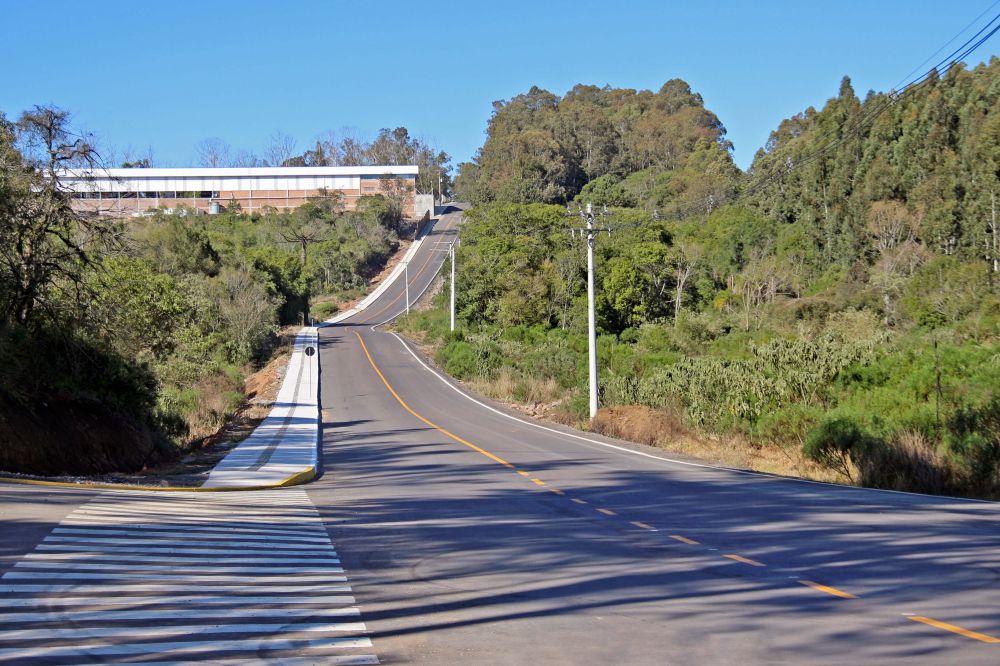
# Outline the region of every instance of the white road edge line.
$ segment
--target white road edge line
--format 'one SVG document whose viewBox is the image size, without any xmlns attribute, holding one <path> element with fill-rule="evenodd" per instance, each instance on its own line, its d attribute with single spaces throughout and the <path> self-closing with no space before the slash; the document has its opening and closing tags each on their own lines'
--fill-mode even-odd
<svg viewBox="0 0 1000 666">
<path fill-rule="evenodd" d="M 559 430 L 517 417 L 499 410 L 471 396 L 440 374 L 421 359 L 397 333 L 388 331 L 421 366 L 458 394 L 470 401 L 498 415 L 525 425 L 561 436 L 616 450 L 620 452 L 668 463 L 727 472 L 764 478 L 776 481 L 783 481 L 823 486 L 832 490 L 898 494 L 932 499 L 991 504 L 994 503 L 986 500 L 940 496 L 933 496 L 911 492 L 848 486 L 792 477 L 787 477 L 752 471 L 701 463 L 695 463 L 642 452 Z M 385 323 L 371 326 L 372 331 Z"/>
</svg>

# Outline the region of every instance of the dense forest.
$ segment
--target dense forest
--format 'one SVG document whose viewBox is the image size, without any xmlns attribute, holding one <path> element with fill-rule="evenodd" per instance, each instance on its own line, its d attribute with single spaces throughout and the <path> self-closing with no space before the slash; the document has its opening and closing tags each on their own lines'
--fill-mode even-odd
<svg viewBox="0 0 1000 666">
<path fill-rule="evenodd" d="M 244 399 L 244 378 L 275 352 L 280 327 L 334 312 L 336 301 L 361 293 L 398 245 L 403 228 L 402 199 L 394 194 L 362 196 L 356 211 L 346 211 L 337 196 L 321 196 L 291 212 L 241 212 L 235 203 L 218 216 L 204 216 L 182 208 L 121 220 L 84 215 L 72 210 L 70 193 L 60 188 L 59 170 L 67 166 L 99 166 L 100 155 L 93 145 L 72 130 L 66 111 L 38 106 L 14 121 L 0 120 L 0 470 L 43 474 L 128 471 L 171 457 L 215 431 Z"/>
<path fill-rule="evenodd" d="M 745 174 L 734 165 L 724 127 L 684 82 L 673 80 L 654 92 L 578 86 L 561 98 L 538 88 L 495 106 L 486 141 L 473 162 L 461 165 L 456 188 L 473 202 L 457 254 L 459 331 L 449 335 L 442 303 L 400 325 L 434 345 L 438 360 L 449 371 L 502 400 L 555 405 L 548 414 L 581 422 L 586 414 L 586 265 L 577 206 L 586 201 L 608 209 L 599 226 L 613 228 L 596 242 L 601 405 L 636 405 L 677 421 L 677 427 L 726 447 L 738 439 L 747 445 L 800 452 L 848 481 L 883 488 L 1000 497 L 1000 219 L 1000 59 L 972 68 L 955 67 L 904 93 L 869 93 L 860 100 L 847 79 L 821 109 L 810 108 L 780 123 Z"/>
</svg>

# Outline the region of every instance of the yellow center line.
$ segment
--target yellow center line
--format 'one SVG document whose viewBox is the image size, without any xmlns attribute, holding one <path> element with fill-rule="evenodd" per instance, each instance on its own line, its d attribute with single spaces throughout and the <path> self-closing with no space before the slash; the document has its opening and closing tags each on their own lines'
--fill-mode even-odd
<svg viewBox="0 0 1000 666">
<path fill-rule="evenodd" d="M 524 471 L 518 470 L 517 473 L 522 476 L 527 477 L 531 476 L 530 475 L 529 473 Z"/>
<path fill-rule="evenodd" d="M 736 554 L 726 554 L 722 556 L 724 557 L 738 562 L 755 566 L 762 567 L 766 566 L 766 565 L 758 561 L 753 560 Z"/>
<path fill-rule="evenodd" d="M 643 522 L 639 521 L 630 521 L 632 525 L 633 525 L 641 529 L 652 530 L 657 529 Z"/>
<path fill-rule="evenodd" d="M 689 539 L 680 535 L 670 535 L 670 539 L 671 538 L 684 543 L 694 545 L 699 544 L 699 542 L 691 539 Z"/>
<path fill-rule="evenodd" d="M 536 478 L 531 478 L 530 480 L 537 485 L 542 486 L 546 485 L 545 484 L 544 482 Z"/>
<path fill-rule="evenodd" d="M 615 516 L 618 514 L 613 511 L 605 508 L 597 508 L 596 510 L 601 513 L 608 516 Z"/>
<path fill-rule="evenodd" d="M 572 501 L 578 504 L 584 505 L 588 504 L 588 502 L 584 500 L 576 498 L 571 498 L 571 502 Z"/>
<path fill-rule="evenodd" d="M 856 599 L 856 596 L 847 592 L 838 589 L 831 586 L 823 585 L 812 581 L 804 580 L 798 580 L 799 583 L 834 596 L 847 599 Z"/>
<path fill-rule="evenodd" d="M 969 630 L 947 623 L 923 616 L 907 615 L 908 619 L 918 622 L 970 638 L 987 643 L 1000 643 L 1000 638 L 995 637 Z"/>
<path fill-rule="evenodd" d="M 562 495 L 566 494 L 562 490 L 555 488 L 549 487 L 548 490 L 558 495 Z"/>
<path fill-rule="evenodd" d="M 514 465 L 501 458 L 431 422 L 410 408 L 396 392 L 375 363 L 360 334 L 355 330 L 356 335 L 369 362 L 383 383 L 403 408 L 419 420 L 450 438 L 462 444 L 496 462 L 514 470 Z"/>
</svg>

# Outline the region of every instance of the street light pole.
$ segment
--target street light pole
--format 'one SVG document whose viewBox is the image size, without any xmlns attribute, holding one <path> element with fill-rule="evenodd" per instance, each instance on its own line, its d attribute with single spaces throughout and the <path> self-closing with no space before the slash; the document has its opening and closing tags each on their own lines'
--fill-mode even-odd
<svg viewBox="0 0 1000 666">
<path fill-rule="evenodd" d="M 408 260 L 404 265 L 404 273 L 405 295 L 405 300 L 406 314 L 408 315 L 410 312 L 409 285 L 408 276 Z"/>
<path fill-rule="evenodd" d="M 593 224 L 594 218 L 592 206 L 589 202 L 586 207 L 587 237 L 588 293 L 588 351 L 589 383 L 589 411 L 591 420 L 595 417 L 598 409 L 598 389 L 595 304 L 594 269 L 594 239 Z"/>
</svg>

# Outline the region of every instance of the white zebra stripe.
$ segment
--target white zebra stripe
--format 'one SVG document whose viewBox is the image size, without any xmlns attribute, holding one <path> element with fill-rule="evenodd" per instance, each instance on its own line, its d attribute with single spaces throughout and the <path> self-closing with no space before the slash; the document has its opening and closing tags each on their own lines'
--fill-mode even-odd
<svg viewBox="0 0 1000 666">
<path fill-rule="evenodd" d="M 60 536 L 105 536 L 118 537 L 123 536 L 138 537 L 145 540 L 154 539 L 187 538 L 192 536 L 188 530 L 145 530 L 125 529 L 88 529 L 59 527 L 53 530 L 53 534 Z M 329 538 L 318 536 L 310 536 L 287 534 L 265 534 L 258 532 L 236 533 L 225 530 L 215 530 L 208 532 L 198 532 L 195 537 L 201 539 L 206 538 L 214 540 L 250 540 L 287 541 L 320 544 L 329 544 Z"/>
<path fill-rule="evenodd" d="M 171 592 L 226 592 L 261 591 L 275 593 L 293 593 L 302 594 L 351 592 L 350 586 L 340 585 L 311 584 L 295 585 L 232 585 L 172 584 L 166 582 L 153 584 L 142 584 L 118 583 L 103 585 L 90 585 L 56 584 L 50 585 L 17 583 L 4 585 L 0 584 L 0 594 L 18 594 L 28 592 L 54 594 L 70 593 L 89 594 L 107 593 L 111 594 L 145 592 L 157 592 L 161 594 Z M 346 582 L 346 577 L 332 577 L 332 582 Z M 4 600 L 0 600 L 1 607 Z"/>
<path fill-rule="evenodd" d="M 269 574 L 276 575 L 280 574 L 321 575 L 329 573 L 344 573 L 343 567 L 333 566 L 322 568 L 303 569 L 299 567 L 232 567 L 215 565 L 196 568 L 192 564 L 184 565 L 164 565 L 148 564 L 144 562 L 140 564 L 130 565 L 130 569 L 138 569 L 143 571 L 174 572 L 179 574 L 194 575 L 209 573 L 239 575 Z M 57 562 L 44 562 L 22 561 L 14 564 L 17 569 L 37 569 L 48 570 L 55 569 L 62 570 L 67 565 Z M 108 568 L 107 564 L 93 564 L 74 562 L 73 566 L 74 570 L 91 571 L 104 571 Z"/>
<path fill-rule="evenodd" d="M 145 643 L 107 645 L 103 644 L 89 644 L 73 646 L 37 646 L 0 649 L 0 657 L 14 657 L 21 659 L 44 657 L 63 657 L 143 655 L 158 652 L 177 654 L 228 652 L 239 651 L 255 654 L 266 649 L 277 650 L 330 649 L 365 648 L 373 646 L 369 638 L 346 638 L 336 637 L 302 640 L 279 637 L 269 638 L 256 638 L 220 641 Z"/>
<path fill-rule="evenodd" d="M 76 611 L 72 610 L 42 612 L 0 613 L 0 621 L 19 622 L 51 622 L 67 623 L 97 622 L 155 620 L 172 620 L 178 617 L 178 608 L 167 608 L 159 610 L 123 610 L 119 611 L 93 610 Z M 360 616 L 360 610 L 353 607 L 346 608 L 245 608 L 199 609 L 194 613 L 185 613 L 185 619 L 195 615 L 200 619 L 216 618 L 221 619 L 301 618 Z"/>
<path fill-rule="evenodd" d="M 0 635 L 0 643 L 19 641 L 34 641 L 42 639 L 64 640 L 134 638 L 139 639 L 154 638 L 159 639 L 208 634 L 251 633 L 288 633 L 289 623 L 254 623 L 252 624 L 221 624 L 177 625 L 150 627 L 110 627 L 55 629 L 30 629 L 7 631 Z M 305 623 L 295 624 L 293 631 L 310 633 L 321 632 L 364 632 L 366 628 L 363 622 L 349 622 L 347 623 Z"/>
<path fill-rule="evenodd" d="M 23 562 L 35 560 L 50 561 L 73 560 L 73 562 L 93 562 L 108 561 L 118 563 L 129 562 L 129 566 L 137 566 L 133 561 L 144 562 L 174 562 L 185 565 L 193 563 L 200 564 L 203 560 L 194 555 L 167 556 L 116 554 L 104 554 L 97 552 L 90 554 L 75 552 L 33 552 L 25 555 Z M 270 563 L 291 565 L 298 564 L 322 566 L 327 564 L 340 565 L 339 557 L 325 558 L 317 557 L 313 558 L 273 557 L 227 557 L 224 562 L 216 562 L 216 564 L 266 564 Z M 337 554 L 331 550 L 332 556 Z"/>
<path fill-rule="evenodd" d="M 291 596 L 267 595 L 233 595 L 219 596 L 206 594 L 200 595 L 139 596 L 127 598 L 109 598 L 105 593 L 86 596 L 61 596 L 56 599 L 46 600 L 44 607 L 48 609 L 55 607 L 81 606 L 90 607 L 95 606 L 119 608 L 144 608 L 163 605 L 180 606 L 183 612 L 191 612 L 190 605 L 204 606 L 250 604 L 255 605 L 322 604 L 324 607 L 355 604 L 355 597 L 348 595 L 316 595 L 304 598 Z M 4 618 L 5 608 L 34 608 L 40 606 L 38 598 L 8 598 L 0 600 L 0 622 Z"/>
<path fill-rule="evenodd" d="M 25 570 L 9 571 L 1 579 L 5 581 L 18 580 L 45 580 L 52 581 L 85 580 L 129 581 L 138 580 L 150 582 L 176 582 L 180 581 L 203 582 L 236 582 L 244 584 L 269 584 L 286 582 L 303 583 L 345 582 L 346 578 L 341 570 L 330 575 L 324 574 L 310 576 L 281 574 L 265 575 L 242 575 L 238 574 L 222 575 L 211 573 L 176 573 L 162 572 L 134 573 L 104 572 L 98 573 L 73 571 L 69 572 L 35 571 Z"/>
</svg>

